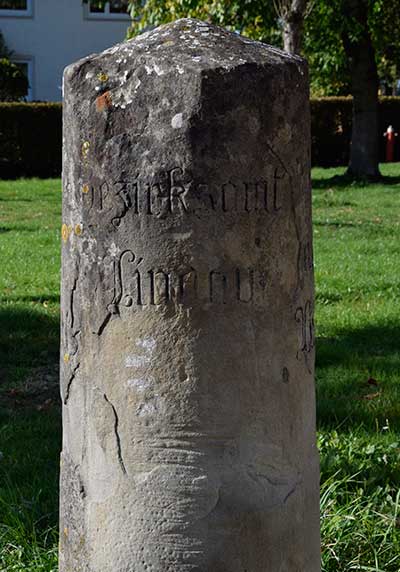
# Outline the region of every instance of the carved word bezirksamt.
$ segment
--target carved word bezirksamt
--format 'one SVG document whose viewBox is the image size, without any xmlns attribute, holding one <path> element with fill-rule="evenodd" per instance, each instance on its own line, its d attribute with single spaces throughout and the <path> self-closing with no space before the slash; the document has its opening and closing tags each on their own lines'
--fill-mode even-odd
<svg viewBox="0 0 400 572">
<path fill-rule="evenodd" d="M 93 209 L 100 213 L 109 215 L 114 226 L 118 227 L 123 217 L 129 212 L 138 216 L 153 216 L 161 218 L 172 215 L 192 215 L 204 212 L 215 213 L 266 213 L 274 215 L 282 209 L 285 201 L 285 193 L 288 186 L 288 175 L 282 167 L 270 167 L 267 177 L 251 178 L 247 180 L 239 180 L 233 177 L 219 184 L 203 181 L 196 181 L 180 167 L 160 171 L 152 177 L 142 177 L 139 172 L 132 180 L 110 180 L 84 186 L 84 204 L 89 211 Z"/>
</svg>

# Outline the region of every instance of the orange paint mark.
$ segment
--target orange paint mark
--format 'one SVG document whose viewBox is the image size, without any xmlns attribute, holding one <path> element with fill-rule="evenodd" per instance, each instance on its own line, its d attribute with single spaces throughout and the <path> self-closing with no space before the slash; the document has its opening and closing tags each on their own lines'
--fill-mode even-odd
<svg viewBox="0 0 400 572">
<path fill-rule="evenodd" d="M 109 108 L 112 107 L 112 102 L 111 95 L 109 91 L 108 91 L 97 97 L 96 102 L 96 108 L 99 112 Z"/>
</svg>

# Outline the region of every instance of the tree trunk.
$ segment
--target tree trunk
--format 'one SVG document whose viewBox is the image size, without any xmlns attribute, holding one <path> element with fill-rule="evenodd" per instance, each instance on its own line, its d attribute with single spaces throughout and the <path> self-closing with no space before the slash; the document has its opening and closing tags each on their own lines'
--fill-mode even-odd
<svg viewBox="0 0 400 572">
<path fill-rule="evenodd" d="M 283 42 L 285 51 L 295 54 L 299 54 L 302 47 L 302 41 L 304 18 L 306 8 L 308 0 L 289 0 L 289 2 L 284 2 L 281 6 L 281 12 L 280 16 L 283 22 Z"/>
<path fill-rule="evenodd" d="M 350 16 L 349 21 L 354 22 L 358 29 L 358 36 L 356 40 L 350 39 L 348 31 L 343 34 L 343 41 L 346 54 L 348 58 L 352 81 L 353 111 L 352 136 L 348 174 L 357 178 L 375 179 L 380 177 L 379 166 L 378 108 L 378 76 L 374 48 L 368 26 L 367 4 L 362 0 L 347 0 L 346 13 Z"/>
</svg>

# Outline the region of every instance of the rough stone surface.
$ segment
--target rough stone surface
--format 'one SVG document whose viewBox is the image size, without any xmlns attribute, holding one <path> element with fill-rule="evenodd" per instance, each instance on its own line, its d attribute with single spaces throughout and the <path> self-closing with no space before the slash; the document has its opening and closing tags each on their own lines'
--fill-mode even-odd
<svg viewBox="0 0 400 572">
<path fill-rule="evenodd" d="M 312 238 L 310 223 L 310 148 L 307 69 L 302 59 L 195 20 L 184 19 L 72 64 L 65 73 L 61 387 L 64 431 L 62 459 L 60 572 L 319 572 L 318 458 L 315 442 Z"/>
</svg>

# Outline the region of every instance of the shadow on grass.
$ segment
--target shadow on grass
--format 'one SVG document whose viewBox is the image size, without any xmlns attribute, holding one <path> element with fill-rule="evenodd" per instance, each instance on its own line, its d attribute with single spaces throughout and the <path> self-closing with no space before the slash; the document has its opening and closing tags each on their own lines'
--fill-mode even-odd
<svg viewBox="0 0 400 572">
<path fill-rule="evenodd" d="M 315 227 L 332 227 L 336 228 L 347 227 L 357 227 L 360 226 L 352 222 L 340 221 L 341 222 L 329 221 L 319 221 L 315 220 L 313 223 L 314 228 Z"/>
<path fill-rule="evenodd" d="M 59 409 L 36 411 L 10 411 L 0 407 L 0 429 L 2 457 L 0 467 L 0 518 L 5 530 L 8 528 L 23 537 L 24 542 L 38 543 L 41 532 L 45 533 L 50 528 L 56 527 L 58 520 L 59 453 L 61 448 L 61 418 Z M 42 543 L 46 544 L 46 534 Z M 0 537 L 0 550 L 3 543 Z"/>
<path fill-rule="evenodd" d="M 377 184 L 387 186 L 400 185 L 400 176 L 383 176 L 376 180 L 356 179 L 346 174 L 341 175 L 336 175 L 329 178 L 318 178 L 318 176 L 313 176 L 312 183 L 312 189 L 329 189 L 333 188 L 338 189 L 342 189 L 350 187 L 355 188 L 366 187 Z"/>
<path fill-rule="evenodd" d="M 0 447 L 1 451 L 0 472 L 0 521 L 3 525 L 5 537 L 0 538 L 0 552 L 10 541 L 11 545 L 21 541 L 27 548 L 38 545 L 51 548 L 56 542 L 56 533 L 47 530 L 55 531 L 58 519 L 59 452 L 61 447 L 61 419 L 58 392 L 59 317 L 49 314 L 43 306 L 28 308 L 22 304 L 9 304 L 0 308 Z M 52 378 L 47 374 L 52 371 Z"/>
<path fill-rule="evenodd" d="M 26 225 L 18 223 L 16 224 L 10 224 L 9 226 L 5 227 L 0 227 L 0 233 L 11 232 L 37 232 L 40 230 L 42 230 L 40 224 L 38 223 L 35 225 Z"/>
<path fill-rule="evenodd" d="M 59 317 L 51 312 L 42 305 L 34 306 L 28 308 L 22 303 L 11 303 L 0 307 L 0 389 L 5 386 L 23 381 L 23 376 L 36 367 L 51 367 L 58 363 L 59 349 Z"/>
<path fill-rule="evenodd" d="M 325 428 L 341 425 L 343 429 L 362 426 L 372 433 L 380 426 L 388 419 L 392 427 L 400 424 L 400 390 L 397 386 L 400 367 L 400 354 L 398 343 L 400 336 L 400 326 L 394 323 L 370 325 L 362 328 L 338 331 L 335 337 L 318 339 L 317 350 L 318 424 Z M 24 527 L 44 530 L 57 524 L 58 472 L 58 457 L 61 444 L 61 424 L 59 407 L 7 410 L 1 400 L 0 390 L 0 428 L 2 459 L 0 466 L 0 479 L 5 485 L 0 492 L 0 521 L 5 522 L 14 516 L 8 513 L 15 506 L 24 508 L 19 518 L 24 519 Z M 58 360 L 59 326 L 58 316 L 46 314 L 42 307 L 29 309 L 20 304 L 0 309 L 0 362 L 5 372 L 11 372 L 23 366 L 27 371 L 33 367 L 53 364 Z"/>
<path fill-rule="evenodd" d="M 7 298 L 3 298 L 3 302 L 8 301 L 22 302 L 35 303 L 41 303 L 45 302 L 58 303 L 60 299 L 59 295 L 50 294 L 45 295 L 33 296 L 23 296 L 19 295 L 14 298 L 8 294 Z M 2 302 L 2 298 L 0 296 L 0 303 Z M 0 321 L 1 319 L 1 309 L 0 311 Z"/>
<path fill-rule="evenodd" d="M 392 428 L 400 427 L 400 390 L 399 383 L 400 361 L 400 350 L 398 341 L 400 337 L 400 324 L 389 324 L 375 325 L 371 324 L 363 328 L 339 331 L 334 338 L 317 338 L 316 378 L 317 382 L 317 413 L 319 425 L 323 427 L 335 427 L 339 424 L 350 427 L 362 426 L 375 431 L 389 422 Z"/>
</svg>

